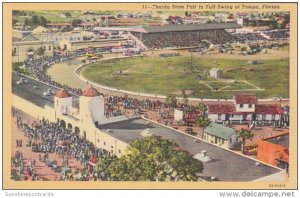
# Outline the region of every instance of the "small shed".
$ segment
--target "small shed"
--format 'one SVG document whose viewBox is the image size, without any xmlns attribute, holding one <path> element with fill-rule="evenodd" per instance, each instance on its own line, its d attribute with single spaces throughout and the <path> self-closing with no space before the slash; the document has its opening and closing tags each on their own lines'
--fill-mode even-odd
<svg viewBox="0 0 300 198">
<path fill-rule="evenodd" d="M 223 74 L 222 70 L 221 70 L 217 68 L 212 68 L 209 73 L 211 77 L 216 78 L 220 78 L 224 75 Z"/>
<path fill-rule="evenodd" d="M 238 138 L 237 140 L 235 133 L 235 130 L 229 127 L 224 126 L 224 125 L 213 123 L 211 123 L 211 125 L 205 128 L 204 131 L 203 139 L 209 142 L 220 146 L 226 148 L 232 148 L 236 146 L 238 142 Z"/>
</svg>

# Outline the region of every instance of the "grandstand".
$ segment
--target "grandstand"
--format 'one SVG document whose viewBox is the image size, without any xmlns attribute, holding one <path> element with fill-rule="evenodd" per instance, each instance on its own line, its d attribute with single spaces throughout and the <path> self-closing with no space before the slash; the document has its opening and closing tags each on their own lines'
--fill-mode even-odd
<svg viewBox="0 0 300 198">
<path fill-rule="evenodd" d="M 136 42 L 136 44 L 145 49 L 150 49 L 173 48 L 179 48 L 196 47 L 204 40 L 209 42 L 215 45 L 218 45 L 230 42 L 234 40 L 234 37 L 225 30 L 230 29 L 236 29 L 242 27 L 235 23 L 214 23 L 212 24 L 201 24 L 179 25 L 157 26 L 152 26 L 136 28 L 129 30 L 129 37 Z"/>
</svg>

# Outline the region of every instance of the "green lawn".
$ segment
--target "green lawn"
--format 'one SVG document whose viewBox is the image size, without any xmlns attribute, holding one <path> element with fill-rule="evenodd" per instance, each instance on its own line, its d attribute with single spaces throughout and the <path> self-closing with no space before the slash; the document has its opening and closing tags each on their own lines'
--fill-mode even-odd
<svg viewBox="0 0 300 198">
<path fill-rule="evenodd" d="M 92 64 L 82 70 L 81 74 L 88 79 L 103 85 L 133 91 L 160 94 L 180 93 L 182 89 L 191 91 L 189 97 L 208 98 L 231 98 L 237 92 L 231 91 L 227 91 L 213 92 L 206 86 L 195 79 L 195 76 L 200 76 L 202 80 L 206 81 L 213 87 L 221 88 L 225 86 L 230 85 L 226 90 L 245 89 L 253 89 L 254 87 L 242 82 L 235 83 L 211 82 L 219 79 L 212 79 L 204 74 L 208 69 L 216 67 L 222 69 L 226 78 L 232 78 L 238 81 L 245 80 L 261 88 L 265 89 L 265 91 L 255 91 L 259 97 L 288 97 L 289 93 L 288 87 L 289 71 L 289 63 L 288 59 L 280 60 L 264 60 L 257 64 L 249 65 L 246 60 L 219 59 L 215 60 L 207 58 L 193 58 L 193 65 L 190 64 L 190 57 L 181 57 L 164 58 L 156 57 L 132 58 L 120 60 L 114 60 L 97 63 Z M 117 74 L 122 70 L 124 74 Z"/>
</svg>

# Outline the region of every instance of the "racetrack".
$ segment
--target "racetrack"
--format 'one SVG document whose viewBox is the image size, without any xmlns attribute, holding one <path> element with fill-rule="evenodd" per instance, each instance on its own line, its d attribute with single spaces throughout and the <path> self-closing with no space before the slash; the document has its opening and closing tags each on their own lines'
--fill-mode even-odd
<svg viewBox="0 0 300 198">
<path fill-rule="evenodd" d="M 63 84 L 66 84 L 72 87 L 81 88 L 83 89 L 90 86 L 90 84 L 87 84 L 86 80 L 79 79 L 76 75 L 76 71 L 79 66 L 82 65 L 82 59 L 84 59 L 84 57 L 80 57 L 82 58 L 77 58 L 70 61 L 61 62 L 53 65 L 47 72 L 52 76 L 52 79 Z M 120 92 L 120 90 L 116 91 L 109 90 L 101 88 L 94 83 L 93 82 L 94 86 L 95 86 L 99 88 L 102 93 L 108 93 L 112 95 L 123 95 L 124 97 L 124 92 Z M 155 98 L 156 98 L 154 93 L 153 95 L 148 94 L 144 97 L 142 93 L 134 93 L 130 94 L 127 94 L 138 98 L 151 98 L 151 96 Z M 114 58 L 117 56 L 114 54 L 104 54 L 104 58 Z M 181 93 L 177 90 L 174 94 L 179 94 Z M 186 90 L 189 95 L 190 91 L 191 90 Z M 213 100 L 207 100 L 210 101 L 217 101 L 217 99 Z M 192 96 L 189 96 L 190 100 L 192 100 Z M 272 99 L 266 101 L 272 101 L 273 97 L 271 97 Z M 120 57 L 122 55 L 116 55 Z M 194 100 L 197 101 L 201 101 L 199 100 Z M 127 92 L 130 93 L 132 92 Z"/>
</svg>

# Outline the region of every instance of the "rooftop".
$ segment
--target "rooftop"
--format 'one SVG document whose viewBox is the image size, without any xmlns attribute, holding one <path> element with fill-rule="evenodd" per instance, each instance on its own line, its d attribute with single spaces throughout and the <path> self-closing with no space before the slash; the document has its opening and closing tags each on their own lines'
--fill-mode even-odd
<svg viewBox="0 0 300 198">
<path fill-rule="evenodd" d="M 259 114 L 283 114 L 284 110 L 283 112 L 283 108 L 279 105 L 256 105 L 255 110 L 256 113 Z"/>
<path fill-rule="evenodd" d="M 204 163 L 204 170 L 201 176 L 214 177 L 218 178 L 221 181 L 251 181 L 273 174 L 277 173 L 281 170 L 262 164 L 256 166 L 256 161 L 242 156 L 232 152 L 202 141 L 195 143 L 194 138 L 173 130 L 140 118 L 135 118 L 122 121 L 115 123 L 100 125 L 98 126 L 101 131 L 109 135 L 127 143 L 137 139 L 143 138 L 143 131 L 147 130 L 147 134 L 150 134 L 162 137 L 166 139 L 173 140 L 182 148 L 188 151 L 193 155 L 199 153 L 203 150 L 207 150 L 207 155 L 213 160 L 208 163 Z"/>
<path fill-rule="evenodd" d="M 278 145 L 288 148 L 289 148 L 289 134 L 285 134 L 283 135 L 279 135 L 264 139 L 265 141 Z"/>
<path fill-rule="evenodd" d="M 232 104 L 208 104 L 208 110 L 209 114 L 235 114 L 236 112 L 235 106 Z"/>
<path fill-rule="evenodd" d="M 237 112 L 235 106 L 232 104 L 208 104 L 208 113 L 211 114 L 249 114 L 249 112 Z M 272 104 L 265 105 L 257 104 L 255 107 L 255 114 L 264 114 L 262 115 L 269 114 L 283 114 L 284 110 L 283 109 L 280 105 L 270 105 Z"/>
<path fill-rule="evenodd" d="M 235 132 L 235 130 L 229 127 L 226 127 L 226 126 L 214 123 L 211 123 L 211 125 L 205 128 L 204 131 L 205 133 L 221 138 L 225 140 L 228 140 Z"/>
<path fill-rule="evenodd" d="M 235 96 L 235 100 L 236 104 L 255 104 L 257 103 L 257 99 L 256 95 L 252 94 L 239 94 Z"/>
<path fill-rule="evenodd" d="M 87 89 L 83 91 L 82 96 L 89 97 L 93 97 L 102 95 L 97 91 L 98 90 L 92 87 L 90 87 L 88 88 Z"/>
<path fill-rule="evenodd" d="M 224 29 L 232 29 L 241 28 L 241 26 L 235 23 L 211 23 L 209 24 L 193 24 L 177 25 L 157 26 L 146 26 L 142 28 L 145 32 L 146 33 L 153 33 L 166 32 L 185 31 L 207 30 Z M 139 28 L 130 30 L 130 31 L 134 31 L 133 32 L 141 30 L 141 29 L 140 30 Z"/>
<path fill-rule="evenodd" d="M 68 92 L 63 89 L 62 89 L 58 91 L 57 91 L 55 96 L 59 98 L 64 98 L 71 97 L 71 96 Z"/>
</svg>

